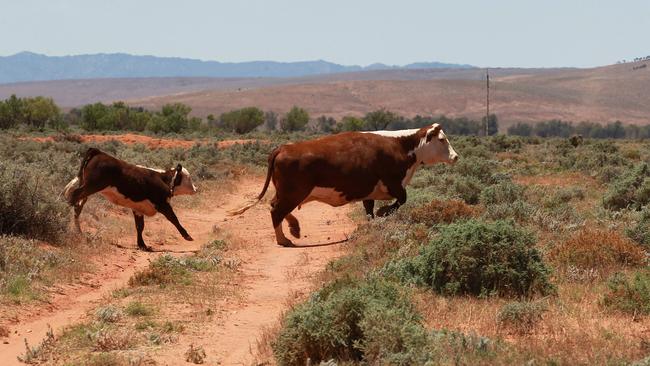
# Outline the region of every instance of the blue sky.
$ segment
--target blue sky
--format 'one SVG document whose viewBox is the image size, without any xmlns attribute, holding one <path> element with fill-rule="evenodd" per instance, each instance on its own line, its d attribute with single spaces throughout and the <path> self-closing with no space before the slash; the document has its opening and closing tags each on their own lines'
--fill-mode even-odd
<svg viewBox="0 0 650 366">
<path fill-rule="evenodd" d="M 618 60 L 650 55 L 650 0 L 589 1 L 567 0 L 476 0 L 438 1 L 328 0 L 324 1 L 298 0 L 181 0 L 0 0 L 0 55 L 9 55 L 25 50 L 52 55 L 123 52 L 142 55 L 173 56 L 232 62 L 259 60 L 292 61 L 323 59 L 337 63 L 366 65 L 372 63 L 403 64 L 421 61 L 437 61 L 489 66 L 550 67 L 563 66 L 588 67 L 614 63 Z"/>
</svg>

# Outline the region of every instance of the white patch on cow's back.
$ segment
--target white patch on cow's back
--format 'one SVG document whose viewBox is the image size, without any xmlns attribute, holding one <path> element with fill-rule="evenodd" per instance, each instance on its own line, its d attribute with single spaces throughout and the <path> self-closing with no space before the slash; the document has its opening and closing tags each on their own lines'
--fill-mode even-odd
<svg viewBox="0 0 650 366">
<path fill-rule="evenodd" d="M 137 167 L 142 168 L 153 171 L 160 173 L 165 173 L 165 170 L 154 168 L 152 168 L 140 165 L 136 165 Z"/>
<path fill-rule="evenodd" d="M 317 201 L 325 203 L 335 207 L 341 206 L 347 204 L 349 202 L 342 193 L 337 191 L 333 188 L 318 187 L 314 187 L 308 196 L 301 204 L 300 206 L 309 202 L 313 201 Z"/>
<path fill-rule="evenodd" d="M 369 133 L 382 136 L 389 137 L 397 137 L 408 136 L 412 135 L 418 131 L 420 129 L 407 129 L 405 130 L 397 130 L 391 131 L 391 130 L 369 131 L 365 131 L 362 133 Z"/>
<path fill-rule="evenodd" d="M 140 214 L 148 216 L 154 216 L 157 212 L 153 204 L 149 200 L 145 200 L 137 202 L 132 201 L 120 193 L 115 187 L 110 186 L 99 192 L 106 198 L 106 199 L 115 204 L 124 207 L 129 208 L 135 211 Z"/>
</svg>

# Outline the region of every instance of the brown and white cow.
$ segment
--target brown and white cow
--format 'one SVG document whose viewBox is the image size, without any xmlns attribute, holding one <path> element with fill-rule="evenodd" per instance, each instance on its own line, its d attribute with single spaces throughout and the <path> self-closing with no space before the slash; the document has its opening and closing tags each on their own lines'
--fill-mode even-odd
<svg viewBox="0 0 650 366">
<path fill-rule="evenodd" d="M 130 208 L 134 216 L 137 233 L 137 244 L 139 249 L 150 251 L 152 249 L 146 245 L 142 237 L 142 232 L 144 228 L 144 216 L 152 216 L 159 212 L 163 214 L 177 229 L 186 241 L 194 240 L 181 225 L 170 204 L 170 200 L 172 196 L 196 193 L 196 188 L 193 184 L 188 171 L 179 164 L 176 168 L 165 170 L 152 169 L 127 163 L 101 151 L 95 148 L 89 148 L 83 159 L 77 176 L 66 185 L 64 195 L 70 205 L 74 207 L 76 228 L 80 231 L 79 216 L 88 197 L 93 194 L 100 193 L 111 202 L 117 205 Z"/>
<path fill-rule="evenodd" d="M 276 189 L 276 194 L 271 203 L 271 215 L 277 243 L 284 246 L 293 246 L 292 242 L 283 234 L 281 223 L 286 218 L 292 235 L 297 238 L 301 237 L 299 221 L 290 213 L 297 207 L 311 201 L 320 201 L 336 207 L 362 200 L 367 214 L 373 217 L 374 201 L 396 199 L 394 203 L 378 210 L 376 215 L 385 216 L 406 202 L 406 188 L 418 167 L 438 163 L 455 163 L 459 158 L 438 123 L 418 129 L 395 131 L 378 131 L 370 133 L 352 132 L 338 134 L 307 141 L 283 145 L 275 149 L 269 156 L 267 177 L 262 191 L 255 201 L 229 214 L 238 215 L 257 204 L 264 196 L 271 179 Z"/>
</svg>

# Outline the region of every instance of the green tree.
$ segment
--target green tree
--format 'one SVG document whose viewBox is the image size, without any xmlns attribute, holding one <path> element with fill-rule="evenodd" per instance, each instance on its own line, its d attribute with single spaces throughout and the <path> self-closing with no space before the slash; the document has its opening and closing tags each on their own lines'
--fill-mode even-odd
<svg viewBox="0 0 650 366">
<path fill-rule="evenodd" d="M 370 130 L 385 130 L 391 122 L 398 120 L 399 118 L 396 114 L 383 108 L 381 109 L 367 113 L 364 118 L 365 125 L 365 129 Z"/>
<path fill-rule="evenodd" d="M 99 121 L 107 115 L 108 111 L 108 107 L 101 103 L 96 103 L 94 104 L 89 104 L 82 107 L 81 112 L 81 125 L 85 130 L 92 131 L 99 129 Z"/>
<path fill-rule="evenodd" d="M 166 133 L 171 132 L 178 133 L 184 130 L 188 127 L 188 116 L 191 111 L 190 107 L 181 103 L 175 103 L 171 104 L 165 104 L 162 108 L 161 115 L 164 119 L 164 123 L 161 130 L 157 132 L 164 132 Z"/>
<path fill-rule="evenodd" d="M 345 116 L 341 121 L 338 127 L 338 130 L 343 131 L 359 131 L 363 129 L 364 127 L 364 122 L 362 119 L 352 116 Z"/>
<path fill-rule="evenodd" d="M 223 127 L 231 131 L 241 134 L 247 133 L 253 130 L 264 122 L 264 115 L 263 111 L 255 107 L 247 107 L 222 114 L 220 118 Z"/>
<path fill-rule="evenodd" d="M 531 136 L 533 132 L 533 128 L 530 124 L 519 122 L 514 125 L 510 126 L 507 130 L 507 134 L 509 135 L 522 136 Z"/>
<path fill-rule="evenodd" d="M 316 124 L 315 128 L 317 132 L 331 133 L 333 132 L 336 126 L 336 120 L 331 117 L 321 116 L 316 119 Z"/>
<path fill-rule="evenodd" d="M 309 116 L 308 112 L 304 109 L 296 106 L 294 106 L 285 116 L 281 121 L 281 126 L 283 130 L 288 131 L 296 131 L 303 130 L 309 121 Z"/>
<path fill-rule="evenodd" d="M 278 114 L 272 111 L 267 111 L 264 116 L 264 124 L 267 130 L 271 131 L 276 129 L 278 124 Z"/>
<path fill-rule="evenodd" d="M 498 119 L 496 115 L 497 114 L 490 114 L 488 120 L 488 131 L 487 131 L 489 136 L 496 135 L 498 132 Z M 482 125 L 484 129 L 486 118 L 486 117 L 482 117 Z"/>
<path fill-rule="evenodd" d="M 61 113 L 59 108 L 52 99 L 39 96 L 34 98 L 26 98 L 23 105 L 24 109 L 25 122 L 33 127 L 43 129 L 47 123 L 59 124 L 57 123 L 61 118 Z"/>
</svg>

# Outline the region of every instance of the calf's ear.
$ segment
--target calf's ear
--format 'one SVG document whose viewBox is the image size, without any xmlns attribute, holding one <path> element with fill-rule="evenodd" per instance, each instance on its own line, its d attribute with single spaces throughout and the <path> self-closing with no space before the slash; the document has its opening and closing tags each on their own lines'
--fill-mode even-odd
<svg viewBox="0 0 650 366">
<path fill-rule="evenodd" d="M 176 172 L 179 173 L 182 171 L 182 165 L 180 164 L 178 164 L 176 168 Z"/>
</svg>

